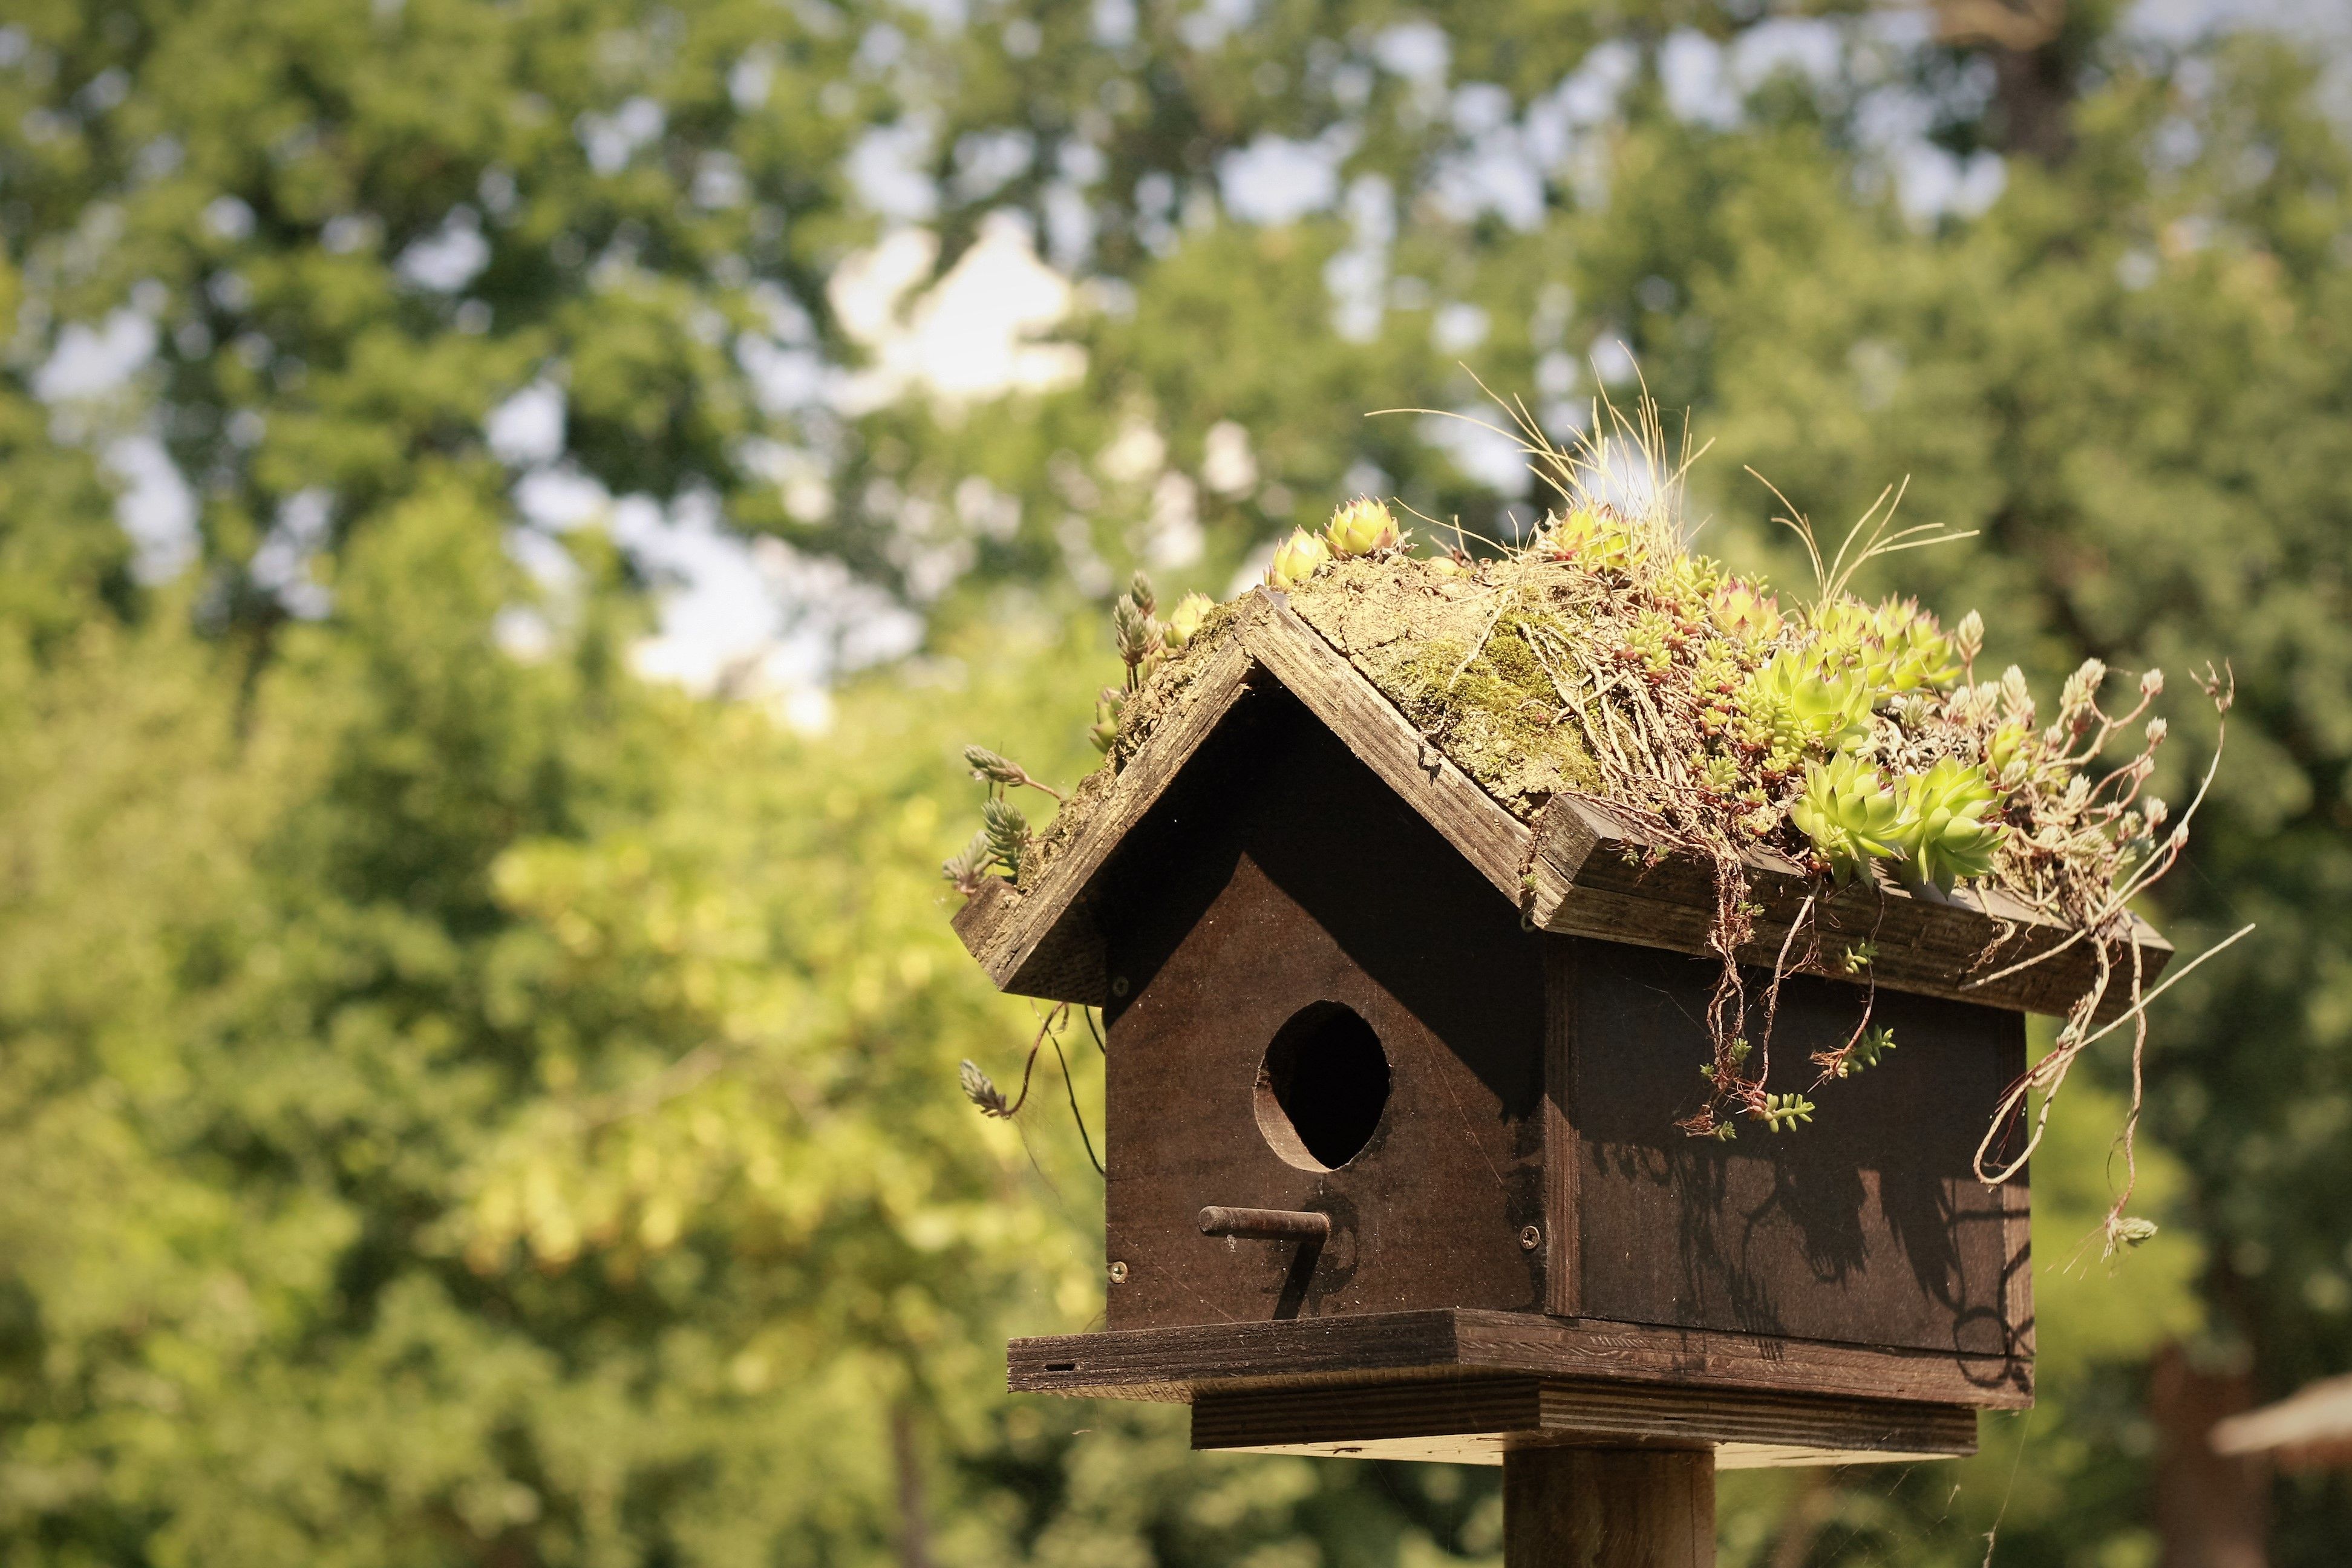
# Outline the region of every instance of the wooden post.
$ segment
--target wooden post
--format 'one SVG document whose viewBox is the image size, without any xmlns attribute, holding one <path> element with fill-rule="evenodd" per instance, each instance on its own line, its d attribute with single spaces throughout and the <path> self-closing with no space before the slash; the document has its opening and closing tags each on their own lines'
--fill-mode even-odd
<svg viewBox="0 0 2352 1568">
<path fill-rule="evenodd" d="M 1508 1451 L 1505 1460 L 1505 1562 L 1507 1568 L 1712 1568 L 1716 1561 L 1714 1460 L 1713 1451 L 1569 1447 L 1528 1447 Z"/>
</svg>

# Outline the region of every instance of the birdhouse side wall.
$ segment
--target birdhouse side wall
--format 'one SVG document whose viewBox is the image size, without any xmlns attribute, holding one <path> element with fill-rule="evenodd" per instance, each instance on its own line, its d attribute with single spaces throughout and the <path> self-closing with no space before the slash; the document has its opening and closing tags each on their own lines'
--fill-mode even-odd
<svg viewBox="0 0 2352 1568">
<path fill-rule="evenodd" d="M 1107 1233 L 1109 1328 L 1129 1329 L 1466 1306 L 1520 1310 L 1542 1310 L 1544 938 L 1522 930 L 1516 910 L 1288 693 L 1277 688 L 1245 698 L 1107 868 L 1096 908 L 1110 970 Z M 1387 1099 L 1360 1152 L 1328 1170 L 1268 1131 L 1261 1076 L 1271 1044 L 1295 1018 L 1327 1019 L 1344 1007 L 1376 1035 L 1388 1074 Z M 1197 1217 L 1205 1205 L 1316 1211 L 1332 1217 L 1326 1245 L 1202 1236 Z"/>
<path fill-rule="evenodd" d="M 1555 1073 L 1564 1075 L 1565 1179 L 1554 1184 L 1575 1225 L 1575 1261 L 1553 1295 L 1554 1311 L 1606 1320 L 1999 1358 L 2031 1354 L 2031 1306 L 2025 1177 L 1990 1189 L 1974 1175 L 1973 1158 L 2001 1093 L 2025 1068 L 2022 1015 L 1815 977 L 1788 979 L 1778 1000 L 1769 1088 L 1807 1092 L 1819 1107 L 1811 1122 L 1780 1133 L 1743 1119 L 1732 1142 L 1691 1137 L 1675 1125 L 1705 1099 L 1699 1069 L 1712 1056 L 1705 1022 L 1719 968 L 1714 962 L 1637 946 L 1554 937 L 1549 958 L 1556 1017 Z M 1895 1047 L 1868 1071 L 1814 1089 L 1821 1069 L 1811 1058 L 1843 1045 L 1863 1023 L 1866 1006 L 1871 1026 L 1891 1028 Z M 1762 999 L 1769 975 L 1749 974 L 1750 1005 Z"/>
</svg>

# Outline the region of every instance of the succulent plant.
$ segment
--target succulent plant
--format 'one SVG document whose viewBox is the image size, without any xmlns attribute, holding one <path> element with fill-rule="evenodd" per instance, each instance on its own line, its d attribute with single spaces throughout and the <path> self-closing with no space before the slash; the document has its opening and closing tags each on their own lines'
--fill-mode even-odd
<svg viewBox="0 0 2352 1568">
<path fill-rule="evenodd" d="M 1903 804 L 1874 766 L 1851 752 L 1840 752 L 1827 763 L 1808 763 L 1806 789 L 1789 810 L 1790 818 L 1828 863 L 1837 882 L 1843 885 L 1875 858 L 1894 858 L 1902 853 Z"/>
<path fill-rule="evenodd" d="M 1884 1025 L 1866 1028 L 1849 1048 L 1832 1058 L 1817 1057 L 1814 1060 L 1825 1064 L 1833 1058 L 1835 1065 L 1830 1070 L 1838 1079 L 1846 1079 L 1880 1064 L 1885 1052 L 1894 1049 L 1896 1046 L 1892 1028 Z"/>
<path fill-rule="evenodd" d="M 1215 606 L 1214 601 L 1203 593 L 1191 592 L 1179 601 L 1162 629 L 1165 645 L 1171 651 L 1183 649 L 1197 634 L 1205 618 Z"/>
<path fill-rule="evenodd" d="M 1869 608 L 1851 599 L 1838 598 L 1817 605 L 1806 616 L 1810 635 L 1809 644 L 1815 657 L 1824 665 L 1843 668 L 1864 668 L 1881 651 L 1878 624 Z"/>
<path fill-rule="evenodd" d="M 1367 498 L 1358 498 L 1337 510 L 1323 536 L 1332 553 L 1340 558 L 1360 557 L 1397 547 L 1402 537 L 1395 520 L 1382 502 Z"/>
<path fill-rule="evenodd" d="M 1330 547 L 1319 537 L 1308 534 L 1302 529 L 1295 529 L 1293 534 L 1276 551 L 1269 567 L 1266 581 L 1269 585 L 1277 589 L 1287 590 L 1300 586 L 1313 577 L 1331 558 Z"/>
<path fill-rule="evenodd" d="M 1643 553 L 1628 521 L 1607 505 L 1586 503 L 1572 509 L 1567 515 L 1555 521 L 1544 533 L 1541 548 L 1554 560 L 1572 561 L 1596 571 L 1629 572 Z"/>
<path fill-rule="evenodd" d="M 994 786 L 1017 786 L 1026 782 L 1025 773 L 1015 763 L 989 749 L 974 744 L 964 747 L 963 759 L 974 780 Z"/>
<path fill-rule="evenodd" d="M 1164 630 L 1156 618 L 1131 595 L 1122 595 L 1113 605 L 1113 626 L 1118 650 L 1129 673 L 1130 688 L 1148 677 L 1164 649 Z"/>
<path fill-rule="evenodd" d="M 1962 618 L 1952 634 L 1955 651 L 1965 665 L 1972 665 L 1982 647 L 1985 628 L 1981 615 L 1972 608 Z"/>
<path fill-rule="evenodd" d="M 1132 575 L 1128 595 L 1142 615 L 1148 617 L 1156 614 L 1157 604 L 1154 588 L 1146 572 L 1139 568 Z"/>
<path fill-rule="evenodd" d="M 1736 793 L 1741 782 L 1741 767 L 1736 757 L 1721 752 L 1695 759 L 1700 784 L 1712 794 L 1727 796 Z"/>
<path fill-rule="evenodd" d="M 1680 631 L 1672 617 L 1658 609 L 1651 608 L 1641 611 L 1625 637 L 1625 650 L 1653 679 L 1663 677 L 1671 670 L 1675 650 L 1682 641 Z"/>
<path fill-rule="evenodd" d="M 988 835 L 984 829 L 976 832 L 958 854 L 942 862 L 941 876 L 958 890 L 968 897 L 979 891 L 988 866 L 992 858 Z"/>
<path fill-rule="evenodd" d="M 988 1074 L 968 1058 L 960 1063 L 959 1077 L 960 1086 L 966 1098 L 985 1115 L 1000 1119 L 1011 1119 L 1014 1110 Z"/>
<path fill-rule="evenodd" d="M 1098 752 L 1108 754 L 1116 745 L 1119 737 L 1125 697 L 1117 688 L 1106 687 L 1099 691 L 1096 706 L 1095 721 L 1088 732 L 1090 740 Z"/>
<path fill-rule="evenodd" d="M 1925 773 L 1903 780 L 1902 843 L 1906 855 L 1906 876 L 1948 891 L 1959 879 L 1987 876 L 1992 868 L 1992 855 L 2001 835 L 2000 825 L 1981 820 L 1998 798 L 1981 769 L 1948 757 L 1940 759 Z"/>
<path fill-rule="evenodd" d="M 1722 584 L 1714 594 L 1708 606 L 1709 618 L 1721 633 L 1755 645 L 1769 643 L 1780 633 L 1783 623 L 1775 596 L 1762 591 L 1759 585 L 1735 578 Z"/>
<path fill-rule="evenodd" d="M 1986 761 L 1993 777 L 2005 783 L 2010 782 L 2012 767 L 2027 760 L 2029 744 L 2032 739 L 2032 732 L 2026 724 L 2011 720 L 1996 728 L 1986 742 Z"/>
<path fill-rule="evenodd" d="M 1034 836 L 1024 814 L 1003 796 L 991 796 L 982 807 L 983 834 L 991 858 L 1004 868 L 1009 877 L 1017 882 Z"/>
<path fill-rule="evenodd" d="M 1685 553 L 1665 555 L 1664 568 L 1654 580 L 1653 592 L 1695 628 L 1707 621 L 1713 598 L 1725 584 L 1727 577 L 1719 564 L 1703 554 Z"/>
<path fill-rule="evenodd" d="M 1051 795 L 1059 803 L 1066 798 L 1061 792 L 1032 776 L 1019 764 L 987 748 L 977 745 L 966 745 L 962 756 L 974 780 L 987 785 L 992 791 L 1007 788 L 1031 787 Z"/>
<path fill-rule="evenodd" d="M 1792 752 L 1807 744 L 1835 752 L 1868 735 L 1871 692 L 1864 681 L 1852 670 L 1839 670 L 1802 655 L 1784 649 L 1754 674 L 1742 696 L 1742 706 L 1756 723 L 1767 731 L 1780 749 Z"/>
<path fill-rule="evenodd" d="M 1883 689 L 1902 692 L 1926 688 L 1946 689 L 1961 677 L 1963 660 L 1933 616 L 1920 610 L 1915 601 L 1890 598 L 1873 614 L 1882 647 L 1881 658 L 1873 665 L 1874 684 Z"/>
<path fill-rule="evenodd" d="M 1810 1121 L 1816 1106 L 1800 1093 L 1766 1094 L 1760 1106 L 1749 1113 L 1765 1121 L 1774 1133 L 1791 1130 L 1800 1124 Z"/>
</svg>

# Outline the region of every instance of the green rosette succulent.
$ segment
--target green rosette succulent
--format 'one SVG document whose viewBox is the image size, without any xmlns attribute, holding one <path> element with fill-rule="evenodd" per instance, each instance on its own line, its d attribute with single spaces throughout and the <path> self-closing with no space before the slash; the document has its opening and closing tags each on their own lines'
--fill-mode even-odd
<svg viewBox="0 0 2352 1568">
<path fill-rule="evenodd" d="M 1105 687 L 1101 689 L 1097 700 L 1095 721 L 1088 732 L 1090 741 L 1098 752 L 1108 754 L 1117 744 L 1119 738 L 1125 697 L 1117 688 Z"/>
<path fill-rule="evenodd" d="M 1783 624 L 1776 598 L 1753 583 L 1736 579 L 1724 584 L 1715 591 L 1708 605 L 1709 617 L 1718 631 L 1753 645 L 1765 645 L 1779 636 Z"/>
<path fill-rule="evenodd" d="M 1340 558 L 1360 557 L 1399 547 L 1401 536 L 1396 521 L 1382 502 L 1360 497 L 1338 509 L 1322 536 L 1334 555 Z"/>
<path fill-rule="evenodd" d="M 1998 798 L 1980 768 L 1948 757 L 1937 761 L 1927 772 L 1903 780 L 1901 843 L 1907 860 L 1903 871 L 1911 881 L 1930 883 L 1947 892 L 1960 879 L 1988 876 L 2002 830 L 2000 823 L 1981 820 Z"/>
<path fill-rule="evenodd" d="M 1331 560 L 1331 551 L 1325 540 L 1318 536 L 1307 534 L 1303 529 L 1295 529 L 1293 534 L 1276 550 L 1269 567 L 1266 580 L 1269 585 L 1277 589 L 1287 590 L 1302 585 Z"/>
<path fill-rule="evenodd" d="M 1180 650 L 1187 647 L 1216 605 L 1205 593 L 1191 592 L 1177 604 L 1163 629 L 1163 641 L 1170 650 Z"/>
<path fill-rule="evenodd" d="M 1829 863 L 1836 881 L 1843 885 L 1874 859 L 1894 858 L 1903 854 L 1904 804 L 1874 766 L 1851 752 L 1840 752 L 1827 763 L 1808 763 L 1806 790 L 1790 808 L 1789 817 Z"/>
<path fill-rule="evenodd" d="M 1871 663 L 1874 685 L 1884 691 L 1905 692 L 1922 689 L 1947 689 L 1962 676 L 1962 665 L 1953 644 L 1933 616 L 1921 610 L 1915 601 L 1889 599 L 1872 614 L 1882 650 Z"/>
<path fill-rule="evenodd" d="M 1811 653 L 1823 666 L 1842 669 L 1864 669 L 1876 661 L 1881 652 L 1879 625 L 1869 608 L 1853 600 L 1841 597 L 1816 605 L 1807 616 Z"/>
<path fill-rule="evenodd" d="M 1988 739 L 1986 749 L 1987 764 L 1993 777 L 2008 784 L 2021 783 L 2027 772 L 2034 734 L 2025 723 L 2011 720 L 2000 725 Z"/>
<path fill-rule="evenodd" d="M 1835 752 L 1868 735 L 1872 692 L 1869 687 L 1853 671 L 1836 669 L 1798 653 L 1783 650 L 1752 676 L 1742 701 L 1749 715 L 1770 730 L 1778 749 L 1793 752 L 1807 744 Z"/>
<path fill-rule="evenodd" d="M 1582 504 L 1553 521 L 1542 536 L 1542 549 L 1554 560 L 1573 561 L 1593 571 L 1629 572 L 1645 554 L 1628 521 L 1605 505 Z"/>
</svg>

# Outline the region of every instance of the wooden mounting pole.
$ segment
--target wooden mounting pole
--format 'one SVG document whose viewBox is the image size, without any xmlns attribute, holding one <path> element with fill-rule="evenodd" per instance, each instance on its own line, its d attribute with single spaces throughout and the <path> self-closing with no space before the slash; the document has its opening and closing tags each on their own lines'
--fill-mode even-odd
<svg viewBox="0 0 2352 1568">
<path fill-rule="evenodd" d="M 1715 1562 L 1715 1464 L 1712 1451 L 1568 1447 L 1532 1447 L 1510 1450 L 1505 1457 L 1505 1568 L 1713 1568 Z"/>
</svg>

